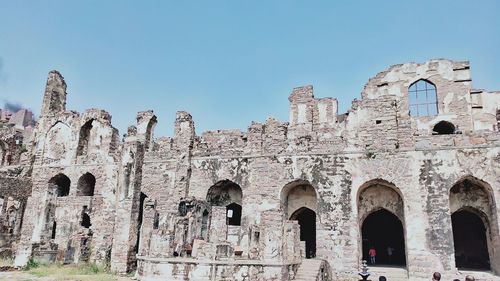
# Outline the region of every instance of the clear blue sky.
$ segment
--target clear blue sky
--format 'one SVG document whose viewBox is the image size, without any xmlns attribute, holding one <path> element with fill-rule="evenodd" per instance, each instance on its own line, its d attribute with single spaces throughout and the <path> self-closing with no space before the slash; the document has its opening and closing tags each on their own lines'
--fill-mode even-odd
<svg viewBox="0 0 500 281">
<path fill-rule="evenodd" d="M 39 113 L 48 70 L 57 69 L 62 73 L 68 84 L 67 108 L 80 111 L 93 107 L 103 108 L 112 114 L 114 126 L 124 133 L 128 125 L 134 124 L 136 111 L 153 109 L 159 118 L 155 136 L 172 135 L 176 110 L 187 110 L 193 115 L 198 134 L 205 130 L 235 128 L 245 130 L 252 120 L 263 122 L 269 116 L 288 121 L 288 97 L 293 87 L 309 84 L 315 85 L 315 97 L 333 96 L 339 99 L 341 113 L 349 108 L 352 99 L 359 98 L 363 86 L 369 78 L 393 64 L 415 61 L 420 62 L 433 58 L 447 58 L 457 60 L 470 60 L 474 87 L 500 91 L 500 1 L 272 1 L 50 1 L 14 1 L 0 0 L 0 99 L 21 104 Z"/>
</svg>

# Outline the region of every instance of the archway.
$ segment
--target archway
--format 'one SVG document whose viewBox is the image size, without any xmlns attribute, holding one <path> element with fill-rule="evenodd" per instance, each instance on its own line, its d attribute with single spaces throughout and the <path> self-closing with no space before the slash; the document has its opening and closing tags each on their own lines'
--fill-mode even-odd
<svg viewBox="0 0 500 281">
<path fill-rule="evenodd" d="M 461 210 L 452 214 L 452 221 L 453 235 L 455 254 L 455 260 L 457 268 L 467 269 L 490 270 L 490 262 L 487 241 L 486 228 L 481 218 L 473 212 L 466 210 Z"/>
<path fill-rule="evenodd" d="M 491 186 L 481 180 L 471 176 L 466 176 L 457 182 L 450 190 L 449 198 L 454 246 L 455 267 L 463 269 L 491 270 L 498 272 L 500 268 L 496 262 L 497 258 L 495 248 L 500 242 L 499 230 L 497 224 L 497 220 L 495 199 L 492 193 Z"/>
<path fill-rule="evenodd" d="M 376 251 L 376 264 L 381 265 L 406 266 L 404 230 L 402 223 L 396 215 L 384 209 L 380 210 L 376 211 L 367 216 L 362 225 L 362 236 L 363 260 L 371 261 L 368 254 L 370 248 L 374 247 Z"/>
<path fill-rule="evenodd" d="M 77 185 L 77 196 L 93 196 L 95 187 L 96 181 L 95 177 L 90 173 L 87 172 L 79 178 Z"/>
<path fill-rule="evenodd" d="M 286 217 L 290 220 L 297 220 L 300 227 L 300 240 L 305 242 L 306 247 L 305 252 L 306 258 L 312 258 L 316 256 L 316 219 L 317 197 L 314 187 L 307 181 L 298 179 L 286 185 L 281 192 L 281 203 Z"/>
<path fill-rule="evenodd" d="M 242 206 L 236 203 L 232 203 L 227 206 L 226 205 L 227 217 L 227 224 L 230 225 L 237 225 L 235 226 L 241 225 L 241 220 Z"/>
<path fill-rule="evenodd" d="M 93 123 L 94 119 L 90 119 L 81 127 L 79 135 L 79 141 L 77 149 L 77 156 L 86 155 L 88 151 L 88 148 L 90 140 L 90 134 L 93 127 Z"/>
<path fill-rule="evenodd" d="M 69 195 L 71 182 L 70 180 L 66 175 L 62 174 L 58 174 L 50 179 L 49 182 L 49 191 L 55 193 L 57 197 L 64 197 Z"/>
<path fill-rule="evenodd" d="M 404 204 L 401 192 L 395 185 L 382 179 L 374 179 L 363 184 L 358 191 L 358 210 L 360 233 L 358 245 L 360 260 L 365 260 L 370 262 L 369 251 L 372 246 L 376 252 L 375 265 L 406 266 L 406 253 L 404 213 Z"/>
<path fill-rule="evenodd" d="M 209 188 L 206 198 L 207 202 L 212 206 L 226 206 L 226 221 L 228 225 L 234 225 L 238 226 L 241 225 L 242 207 L 242 192 L 241 187 L 237 184 L 229 180 L 224 180 L 216 183 L 216 184 Z"/>
<path fill-rule="evenodd" d="M 305 242 L 306 258 L 314 258 L 316 254 L 316 213 L 312 210 L 306 207 L 302 207 L 294 212 L 291 216 L 289 220 L 297 220 L 300 227 L 300 240 Z"/>
</svg>

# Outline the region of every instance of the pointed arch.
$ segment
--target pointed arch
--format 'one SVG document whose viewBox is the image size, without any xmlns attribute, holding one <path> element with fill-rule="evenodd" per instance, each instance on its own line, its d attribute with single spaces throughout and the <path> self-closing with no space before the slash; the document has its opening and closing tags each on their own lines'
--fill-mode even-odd
<svg viewBox="0 0 500 281">
<path fill-rule="evenodd" d="M 401 191 L 391 182 L 381 179 L 373 179 L 361 185 L 357 192 L 358 217 L 359 229 L 359 254 L 360 260 L 370 260 L 369 255 L 369 250 L 373 247 L 378 254 L 374 264 L 387 264 L 393 266 L 399 266 L 406 267 L 407 255 L 404 207 L 404 201 Z"/>
<path fill-rule="evenodd" d="M 409 110 L 410 115 L 415 117 L 424 116 L 432 116 L 438 114 L 437 91 L 435 84 L 425 79 L 421 79 L 412 83 L 408 88 Z"/>
<path fill-rule="evenodd" d="M 369 255 L 369 250 L 373 247 L 377 252 L 375 264 L 385 264 L 393 266 L 406 266 L 406 261 L 405 238 L 403 224 L 401 220 L 392 212 L 384 208 L 380 208 L 373 211 L 363 220 L 361 225 L 362 245 L 362 252 L 363 260 L 370 260 Z"/>
<path fill-rule="evenodd" d="M 90 136 L 91 131 L 93 127 L 93 123 L 96 119 L 91 119 L 87 121 L 86 121 L 82 127 L 80 128 L 77 152 L 76 156 L 78 157 L 79 156 L 86 155 L 88 151 L 89 142 Z"/>
<path fill-rule="evenodd" d="M 71 128 L 66 124 L 58 120 L 47 132 L 44 142 L 43 157 L 46 161 L 55 162 L 61 161 L 69 163 L 71 157 L 70 153 L 72 134 Z"/>
<path fill-rule="evenodd" d="M 301 179 L 297 179 L 291 182 L 290 182 L 283 187 L 280 193 L 281 207 L 284 211 L 287 218 L 288 218 L 297 210 L 302 207 L 306 207 L 316 212 L 317 208 L 317 192 L 313 185 L 309 181 Z"/>
<path fill-rule="evenodd" d="M 305 242 L 305 254 L 306 258 L 314 258 L 316 255 L 316 244 L 317 198 L 317 194 L 316 190 L 308 180 L 297 179 L 285 185 L 280 192 L 281 208 L 284 211 L 286 219 L 298 221 L 300 228 L 300 240 Z"/>
<path fill-rule="evenodd" d="M 227 179 L 218 182 L 209 188 L 207 192 L 206 199 L 208 203 L 212 206 L 226 206 L 227 225 L 241 225 L 242 209 L 242 197 L 243 195 L 241 187 L 237 184 Z"/>
<path fill-rule="evenodd" d="M 500 245 L 500 236 L 498 226 L 498 218 L 495 200 L 491 186 L 487 183 L 470 175 L 461 178 L 450 188 L 449 199 L 454 250 L 455 264 L 457 268 L 465 269 L 492 270 L 496 272 L 500 272 L 500 266 L 496 261 L 500 258 L 494 249 Z"/>
</svg>

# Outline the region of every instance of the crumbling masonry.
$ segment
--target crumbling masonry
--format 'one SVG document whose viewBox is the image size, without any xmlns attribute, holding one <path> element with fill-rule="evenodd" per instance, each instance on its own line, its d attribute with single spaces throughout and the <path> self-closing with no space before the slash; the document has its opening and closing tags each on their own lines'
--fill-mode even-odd
<svg viewBox="0 0 500 281">
<path fill-rule="evenodd" d="M 246 132 L 235 130 L 218 130 L 196 135 L 193 119 L 188 112 L 176 112 L 174 137 L 152 138 L 157 119 L 152 111 L 138 112 L 136 125 L 129 127 L 122 140 L 111 122 L 111 115 L 102 109 L 90 109 L 82 113 L 66 110 L 66 83 L 58 71 L 49 72 L 40 118 L 24 152 L 15 143 L 15 133 L 1 131 L 0 155 L 8 154 L 15 160 L 0 167 L 0 222 L 2 247 L 15 251 L 15 265 L 22 266 L 32 259 L 48 262 L 62 261 L 66 263 L 89 262 L 109 265 L 113 271 L 122 273 L 135 270 L 140 280 L 354 280 L 371 246 L 378 250 L 377 263 L 401 268 L 406 279 L 426 279 L 433 270 L 450 275 L 463 268 L 487 271 L 485 279 L 495 280 L 500 273 L 499 203 L 500 199 L 500 93 L 472 88 L 469 62 L 432 60 L 422 64 L 411 63 L 393 66 L 370 79 L 363 89 L 361 100 L 355 100 L 346 114 L 338 114 L 336 98 L 314 98 L 312 86 L 294 88 L 289 98 L 290 118 L 288 123 L 269 118 L 265 123 L 252 123 Z"/>
</svg>

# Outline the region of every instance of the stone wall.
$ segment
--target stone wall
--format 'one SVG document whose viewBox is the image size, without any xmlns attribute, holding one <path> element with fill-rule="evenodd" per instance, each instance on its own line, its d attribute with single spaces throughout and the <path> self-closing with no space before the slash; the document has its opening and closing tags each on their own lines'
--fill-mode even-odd
<svg viewBox="0 0 500 281">
<path fill-rule="evenodd" d="M 363 256 L 363 226 L 366 219 L 379 209 L 394 214 L 403 227 L 405 270 L 411 279 L 425 279 L 435 270 L 451 275 L 456 269 L 455 246 L 451 216 L 458 211 L 470 211 L 479 215 L 486 226 L 489 268 L 496 274 L 500 274 L 500 240 L 497 202 L 500 198 L 499 92 L 472 89 L 469 63 L 444 60 L 432 60 L 422 64 L 411 63 L 393 66 L 370 79 L 362 90 L 360 101 L 355 99 L 347 113 L 339 114 L 335 98 L 315 98 L 312 86 L 294 88 L 289 98 L 290 119 L 287 123 L 269 117 L 264 123 L 253 122 L 246 130 L 215 130 L 196 135 L 193 118 L 189 113 L 181 111 L 176 114 L 174 137 L 153 138 L 157 118 L 152 111 L 138 112 L 136 126 L 131 126 L 121 142 L 108 113 L 99 109 L 90 109 L 81 114 L 66 110 L 66 83 L 58 72 L 50 72 L 40 118 L 25 158 L 25 179 L 32 183 L 31 196 L 27 198 L 16 263 L 23 266 L 29 258 L 55 253 L 57 259 L 69 262 L 85 261 L 110 264 L 113 271 L 125 272 L 137 269 L 137 277 L 146 280 L 170 278 L 174 280 L 290 280 L 295 274 L 302 259 L 312 250 L 316 258 L 326 261 L 322 266 L 326 276 L 339 280 L 351 280 L 357 276 Z M 435 89 L 435 104 L 437 114 L 415 115 L 408 89 L 421 83 Z M 302 234 L 300 212 L 306 209 L 315 214 L 314 248 Z M 91 174 L 95 186 L 92 194 L 80 191 L 89 189 L 86 173 Z"/>
</svg>

